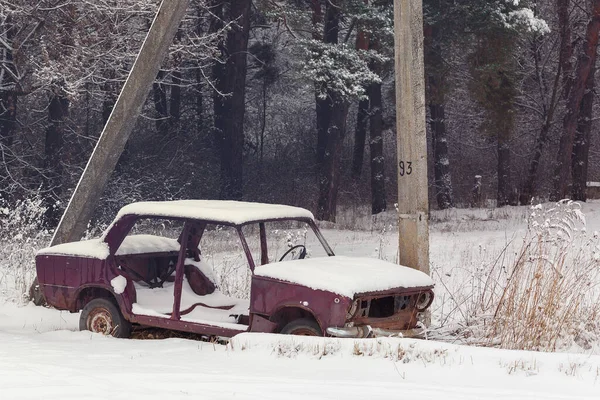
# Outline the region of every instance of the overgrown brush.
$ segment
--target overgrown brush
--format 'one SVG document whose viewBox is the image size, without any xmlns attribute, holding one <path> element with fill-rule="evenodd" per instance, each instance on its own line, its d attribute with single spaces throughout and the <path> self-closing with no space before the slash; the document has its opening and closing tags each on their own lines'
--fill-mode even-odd
<svg viewBox="0 0 600 400">
<path fill-rule="evenodd" d="M 29 199 L 24 199 L 11 206 L 0 206 L 0 294 L 9 299 L 19 301 L 24 301 L 29 288 L 35 277 L 35 254 L 37 250 L 46 246 L 50 239 L 51 233 L 41 227 L 41 221 L 46 209 L 43 205 L 41 198 L 37 197 Z"/>
<path fill-rule="evenodd" d="M 475 269 L 456 293 L 451 292 L 443 276 L 439 276 L 453 304 L 442 318 L 438 333 L 443 332 L 478 344 L 498 346 L 505 348 L 549 351 L 570 348 L 574 343 L 587 350 L 600 338 L 600 251 L 598 233 L 588 234 L 585 225 L 585 219 L 578 203 L 563 201 L 550 207 L 534 206 L 528 220 L 528 227 L 521 246 L 515 252 L 515 244 L 509 242 L 499 254 L 492 258 L 492 262 Z M 454 322 L 444 327 L 446 321 Z"/>
<path fill-rule="evenodd" d="M 600 249 L 598 245 L 598 234 L 588 235 L 585 228 L 585 219 L 577 203 L 563 201 L 548 209 L 538 206 L 534 208 L 529 220 L 527 237 L 517 259 L 510 269 L 503 291 L 497 303 L 489 333 L 490 338 L 499 342 L 503 347 L 554 351 L 559 347 L 571 345 L 573 341 L 584 347 L 590 346 L 589 340 L 597 334 L 600 312 Z"/>
</svg>

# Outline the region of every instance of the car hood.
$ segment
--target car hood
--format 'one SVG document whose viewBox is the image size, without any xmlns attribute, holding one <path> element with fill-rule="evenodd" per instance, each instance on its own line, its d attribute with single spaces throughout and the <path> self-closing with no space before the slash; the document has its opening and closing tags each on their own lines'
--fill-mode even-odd
<svg viewBox="0 0 600 400">
<path fill-rule="evenodd" d="M 313 289 L 327 291 L 353 298 L 356 294 L 383 291 L 399 288 L 407 289 L 412 288 L 433 286 L 433 280 L 426 274 L 417 270 L 377 259 L 337 256 L 314 258 L 274 263 L 257 267 L 254 272 L 256 276 L 271 278 L 308 287 Z"/>
</svg>

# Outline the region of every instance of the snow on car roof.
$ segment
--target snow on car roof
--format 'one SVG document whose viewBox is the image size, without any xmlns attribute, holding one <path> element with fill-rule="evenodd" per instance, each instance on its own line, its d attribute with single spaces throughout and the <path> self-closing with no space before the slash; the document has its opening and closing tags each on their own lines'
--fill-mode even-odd
<svg viewBox="0 0 600 400">
<path fill-rule="evenodd" d="M 156 216 L 178 218 L 187 218 L 211 221 L 217 223 L 239 225 L 255 221 L 285 219 L 315 219 L 310 211 L 302 208 L 284 205 L 234 201 L 216 200 L 178 200 L 173 201 L 139 202 L 130 204 L 122 208 L 115 219 L 117 220 L 126 215 L 133 215 Z"/>
</svg>

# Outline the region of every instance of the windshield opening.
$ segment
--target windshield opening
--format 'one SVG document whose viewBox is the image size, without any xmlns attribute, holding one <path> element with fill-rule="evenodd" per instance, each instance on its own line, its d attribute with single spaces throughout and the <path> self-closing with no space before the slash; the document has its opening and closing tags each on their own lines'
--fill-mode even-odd
<svg viewBox="0 0 600 400">
<path fill-rule="evenodd" d="M 288 261 L 300 258 L 322 257 L 330 255 L 312 228 L 310 224 L 304 221 L 291 220 L 273 221 L 264 223 L 266 242 L 267 257 L 264 256 L 261 250 L 260 229 L 261 224 L 257 223 L 242 226 L 242 231 L 250 249 L 253 258 L 258 268 L 262 264 L 283 261 Z"/>
</svg>

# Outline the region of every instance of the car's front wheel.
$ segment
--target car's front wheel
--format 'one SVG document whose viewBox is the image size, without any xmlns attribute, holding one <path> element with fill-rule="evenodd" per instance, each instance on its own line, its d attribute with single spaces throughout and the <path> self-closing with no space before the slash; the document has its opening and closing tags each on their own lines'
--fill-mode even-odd
<svg viewBox="0 0 600 400">
<path fill-rule="evenodd" d="M 126 320 L 116 305 L 108 299 L 104 298 L 97 298 L 86 304 L 81 313 L 79 325 L 79 330 L 88 330 L 92 332 L 99 333 L 106 335 L 110 335 L 119 338 L 126 338 L 130 336 L 131 332 L 131 323 Z"/>
<path fill-rule="evenodd" d="M 285 334 L 297 335 L 304 336 L 323 336 L 322 330 L 317 322 L 311 319 L 297 319 L 286 324 L 282 329 L 280 333 Z"/>
</svg>

